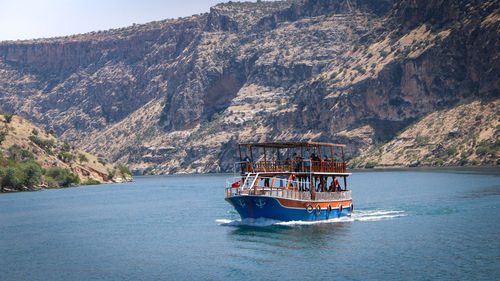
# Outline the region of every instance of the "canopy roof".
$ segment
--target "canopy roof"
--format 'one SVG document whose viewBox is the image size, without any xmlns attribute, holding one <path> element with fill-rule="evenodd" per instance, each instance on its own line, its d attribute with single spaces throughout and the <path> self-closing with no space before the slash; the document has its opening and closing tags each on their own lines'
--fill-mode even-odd
<svg viewBox="0 0 500 281">
<path fill-rule="evenodd" d="M 309 142 L 276 142 L 254 143 L 242 143 L 238 145 L 242 146 L 251 147 L 272 148 L 293 148 L 302 147 L 315 146 L 336 147 L 345 147 L 345 145 L 339 144 L 327 143 L 317 142 L 313 142 L 307 141 Z"/>
</svg>

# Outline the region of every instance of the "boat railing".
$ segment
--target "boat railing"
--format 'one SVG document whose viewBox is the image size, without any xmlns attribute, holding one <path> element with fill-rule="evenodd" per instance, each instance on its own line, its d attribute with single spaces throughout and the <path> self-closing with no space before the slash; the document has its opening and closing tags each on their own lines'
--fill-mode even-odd
<svg viewBox="0 0 500 281">
<path fill-rule="evenodd" d="M 310 191 L 305 189 L 309 182 L 295 180 L 279 179 L 278 186 L 270 185 L 272 186 L 264 186 L 260 185 L 264 179 L 272 180 L 272 178 L 260 177 L 259 179 L 258 174 L 254 176 L 248 176 L 242 179 L 241 177 L 228 179 L 226 182 L 226 186 L 225 195 L 226 197 L 244 194 L 251 195 L 260 195 L 283 198 L 302 200 L 311 200 L 312 196 Z M 340 200 L 347 200 L 351 199 L 351 190 L 346 191 L 330 192 L 314 192 L 314 199 L 317 200 L 331 201 Z"/>
<path fill-rule="evenodd" d="M 315 200 L 326 201 L 351 200 L 351 190 L 346 190 L 348 191 L 332 192 L 316 192 L 315 195 Z"/>
<path fill-rule="evenodd" d="M 243 174 L 250 173 L 280 172 L 321 172 L 342 173 L 346 173 L 346 163 L 342 161 L 329 160 L 323 161 L 299 160 L 259 160 L 261 161 L 253 162 L 246 161 L 242 162 L 236 162 L 241 166 L 241 170 Z"/>
</svg>

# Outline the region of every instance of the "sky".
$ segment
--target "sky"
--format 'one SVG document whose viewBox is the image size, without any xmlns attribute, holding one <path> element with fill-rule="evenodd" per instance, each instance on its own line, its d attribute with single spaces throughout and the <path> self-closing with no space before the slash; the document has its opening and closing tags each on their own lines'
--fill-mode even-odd
<svg viewBox="0 0 500 281">
<path fill-rule="evenodd" d="M 210 11 L 210 7 L 228 0 L 65 0 L 0 0 L 0 41 L 11 40 L 44 38 L 69 35 L 129 26 L 134 23 L 140 24 L 162 19 L 183 17 Z"/>
</svg>

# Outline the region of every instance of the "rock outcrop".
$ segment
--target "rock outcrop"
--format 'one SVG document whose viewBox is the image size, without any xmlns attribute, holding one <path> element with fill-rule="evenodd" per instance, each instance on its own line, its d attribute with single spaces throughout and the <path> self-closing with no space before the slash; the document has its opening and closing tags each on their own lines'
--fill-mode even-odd
<svg viewBox="0 0 500 281">
<path fill-rule="evenodd" d="M 228 171 L 234 158 L 236 144 L 241 141 L 300 140 L 336 141 L 349 144 L 351 156 L 361 155 L 382 142 L 387 142 L 429 114 L 478 100 L 493 104 L 500 96 L 499 44 L 500 14 L 498 1 L 478 1 L 304 0 L 248 3 L 224 3 L 211 8 L 210 13 L 174 20 L 167 20 L 115 30 L 59 38 L 0 43 L 0 110 L 16 112 L 55 132 L 69 142 L 83 146 L 90 152 L 102 154 L 110 160 L 157 173 Z M 494 164 L 493 158 L 477 163 Z M 494 132 L 489 142 L 496 142 Z"/>
</svg>

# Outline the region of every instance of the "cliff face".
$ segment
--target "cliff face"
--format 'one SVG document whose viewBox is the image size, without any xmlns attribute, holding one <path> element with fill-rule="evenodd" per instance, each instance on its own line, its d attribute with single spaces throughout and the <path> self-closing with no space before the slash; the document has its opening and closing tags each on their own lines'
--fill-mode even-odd
<svg viewBox="0 0 500 281">
<path fill-rule="evenodd" d="M 158 172 L 203 172 L 229 170 L 234 159 L 235 145 L 239 141 L 302 140 L 338 141 L 349 144 L 351 156 L 365 153 L 378 142 L 390 140 L 419 120 L 438 110 L 446 110 L 474 100 L 493 102 L 499 98 L 499 1 L 388 1 L 303 0 L 299 1 L 218 4 L 209 13 L 177 20 L 169 20 L 115 30 L 60 38 L 0 43 L 0 110 L 18 112 L 49 128 L 53 128 L 62 138 L 119 162 L 131 165 L 139 170 L 152 167 Z M 489 138 L 493 144 L 499 135 L 494 131 Z"/>
</svg>

